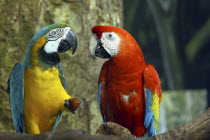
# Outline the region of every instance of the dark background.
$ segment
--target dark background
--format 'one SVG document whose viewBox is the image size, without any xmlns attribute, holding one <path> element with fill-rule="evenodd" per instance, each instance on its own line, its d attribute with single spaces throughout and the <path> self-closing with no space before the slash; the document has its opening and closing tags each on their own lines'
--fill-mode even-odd
<svg viewBox="0 0 210 140">
<path fill-rule="evenodd" d="M 140 44 L 148 64 L 149 63 L 154 64 L 161 77 L 162 85 L 164 90 L 196 89 L 204 89 L 208 90 L 208 107 L 210 107 L 210 58 L 210 1 L 184 0 L 133 0 L 135 1 L 124 0 L 124 28 L 130 32 L 137 40 Z"/>
</svg>

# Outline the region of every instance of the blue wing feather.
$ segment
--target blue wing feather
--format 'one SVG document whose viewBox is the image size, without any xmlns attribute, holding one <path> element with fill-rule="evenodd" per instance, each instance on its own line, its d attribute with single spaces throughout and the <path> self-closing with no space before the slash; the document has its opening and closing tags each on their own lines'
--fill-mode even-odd
<svg viewBox="0 0 210 140">
<path fill-rule="evenodd" d="M 98 105 L 100 108 L 100 94 L 102 86 L 102 84 L 101 82 L 98 86 L 97 96 L 98 98 L 97 97 L 98 101 Z"/>
<path fill-rule="evenodd" d="M 58 69 L 60 73 L 60 77 L 62 84 L 64 88 L 65 90 L 66 88 L 66 81 L 64 77 L 64 73 L 61 65 L 59 63 L 58 65 Z"/>
<path fill-rule="evenodd" d="M 146 89 L 146 94 L 145 92 L 146 96 L 146 103 L 145 116 L 144 125 L 147 129 L 148 135 L 150 137 L 156 135 L 156 129 L 154 124 L 155 122 L 154 115 L 154 111 L 152 109 L 152 95 L 150 94 L 154 94 L 148 89 Z"/>
<path fill-rule="evenodd" d="M 102 88 L 102 84 L 101 82 L 98 86 L 97 96 L 99 97 L 97 97 L 98 101 L 98 105 L 100 109 L 101 114 L 102 114 L 104 124 L 106 121 L 106 117 L 102 112 L 100 104 L 100 95 Z"/>
<path fill-rule="evenodd" d="M 50 131 L 53 132 L 54 132 L 59 123 L 62 116 L 62 112 L 60 112 L 60 113 L 57 117 L 54 125 L 52 130 Z"/>
<path fill-rule="evenodd" d="M 66 82 L 64 77 L 64 73 L 61 65 L 59 64 L 58 63 L 57 67 L 59 71 L 60 75 L 60 79 L 62 84 L 64 88 L 65 90 L 66 88 Z M 60 121 L 62 116 L 62 112 L 60 112 L 60 113 L 57 117 L 54 125 L 51 131 L 52 132 L 54 132 Z"/>
<path fill-rule="evenodd" d="M 24 133 L 24 70 L 21 64 L 20 63 L 16 63 L 10 76 L 8 83 L 8 90 L 10 97 L 10 103 L 12 115 L 14 125 L 16 132 Z"/>
</svg>

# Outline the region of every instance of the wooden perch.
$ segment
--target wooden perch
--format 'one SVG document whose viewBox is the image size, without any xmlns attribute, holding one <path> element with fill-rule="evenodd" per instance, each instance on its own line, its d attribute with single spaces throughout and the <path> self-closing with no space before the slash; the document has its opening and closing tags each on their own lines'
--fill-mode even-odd
<svg viewBox="0 0 210 140">
<path fill-rule="evenodd" d="M 183 125 L 181 125 L 173 129 L 162 134 L 160 134 L 156 136 L 146 139 L 149 140 L 210 140 L 210 107 L 208 110 L 193 120 Z"/>
<path fill-rule="evenodd" d="M 0 140 L 35 140 L 39 139 L 46 140 L 67 140 L 65 139 L 72 140 L 85 140 L 89 139 L 94 140 L 130 140 L 135 139 L 134 137 L 130 137 L 130 135 L 127 129 L 113 123 L 105 123 L 100 126 L 97 132 L 97 134 L 104 134 L 103 135 L 90 135 L 85 134 L 81 131 L 73 130 L 67 130 L 54 133 L 45 133 L 38 135 L 25 135 L 17 133 L 14 133 L 0 132 Z M 169 131 L 162 134 L 145 139 L 148 140 L 210 140 L 210 107 L 208 110 L 193 120 L 183 125 L 181 125 Z M 108 135 L 110 136 L 103 136 L 105 135 Z M 122 134 L 122 133 L 126 133 L 127 134 Z"/>
</svg>

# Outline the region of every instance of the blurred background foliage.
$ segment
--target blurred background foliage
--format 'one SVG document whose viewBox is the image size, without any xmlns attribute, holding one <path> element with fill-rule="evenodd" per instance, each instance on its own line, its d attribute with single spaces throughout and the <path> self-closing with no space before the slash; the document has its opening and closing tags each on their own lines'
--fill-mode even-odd
<svg viewBox="0 0 210 140">
<path fill-rule="evenodd" d="M 124 28 L 130 32 L 136 39 L 140 43 L 146 59 L 148 63 L 154 64 L 160 74 L 163 87 L 163 89 L 167 89 L 171 90 L 178 89 L 209 89 L 210 77 L 209 70 L 210 72 L 210 63 L 208 63 L 210 56 L 210 51 L 209 47 L 210 39 L 210 9 L 207 7 L 210 6 L 210 2 L 206 1 L 184 0 L 144 0 L 136 0 L 132 1 L 124 0 L 124 24 L 125 24 Z"/>
<path fill-rule="evenodd" d="M 71 51 L 61 55 L 61 61 L 67 82 L 67 90 L 71 95 L 79 97 L 83 99 L 85 103 L 83 107 L 78 110 L 76 115 L 65 113 L 58 127 L 57 131 L 70 128 L 75 129 L 81 129 L 89 133 L 94 134 L 96 129 L 102 121 L 98 108 L 96 96 L 97 84 L 98 75 L 102 64 L 105 61 L 100 59 L 92 60 L 88 51 L 88 43 L 91 33 L 91 27 L 98 24 L 118 26 L 123 27 L 132 34 L 140 45 L 145 57 L 147 63 L 154 65 L 160 76 L 163 88 L 163 101 L 161 105 L 160 126 L 159 132 L 164 132 L 197 116 L 210 106 L 210 62 L 209 64 L 210 56 L 210 7 L 210 1 L 182 0 L 90 0 L 36 0 L 32 1 L 16 0 L 0 0 L 0 50 L 1 54 L 0 59 L 0 131 L 14 131 L 11 116 L 9 104 L 9 98 L 6 92 L 7 84 L 7 80 L 14 64 L 23 60 L 26 48 L 28 43 L 34 34 L 43 27 L 49 24 L 56 23 L 67 23 L 77 35 L 79 44 L 78 49 L 75 55 L 71 57 Z"/>
</svg>

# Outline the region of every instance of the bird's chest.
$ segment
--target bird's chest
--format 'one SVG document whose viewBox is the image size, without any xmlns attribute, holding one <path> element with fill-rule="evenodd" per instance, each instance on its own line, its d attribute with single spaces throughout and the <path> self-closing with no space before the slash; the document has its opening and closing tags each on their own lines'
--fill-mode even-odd
<svg viewBox="0 0 210 140">
<path fill-rule="evenodd" d="M 135 87 L 133 88 L 129 87 L 127 90 L 124 86 L 123 88 L 118 87 L 114 87 L 113 88 L 114 84 L 106 89 L 106 94 L 104 98 L 106 103 L 105 104 L 105 110 L 104 114 L 106 114 L 107 120 L 108 121 L 112 121 L 120 124 L 127 127 L 127 128 L 131 128 L 133 126 L 132 124 L 138 123 L 138 124 L 142 122 L 144 114 L 145 106 L 145 98 L 143 93 L 143 89 L 139 87 Z"/>
<path fill-rule="evenodd" d="M 30 68 L 26 69 L 24 77 L 24 87 L 25 95 L 26 95 L 36 96 L 40 98 L 49 97 L 47 98 L 51 97 L 54 98 L 56 92 L 61 88 L 63 88 L 59 77 L 59 73 L 57 69 L 43 70 L 38 68 L 28 69 Z"/>
<path fill-rule="evenodd" d="M 53 116 L 58 114 L 58 110 L 56 109 L 60 108 L 61 102 L 59 101 L 60 97 L 61 96 L 64 89 L 63 88 L 59 78 L 59 74 L 58 70 L 54 69 L 53 69 L 46 71 L 43 70 L 38 68 L 33 68 L 35 69 L 26 69 L 24 77 L 24 104 L 25 112 L 29 112 L 33 111 L 33 114 L 41 114 L 44 116 Z"/>
<path fill-rule="evenodd" d="M 118 114 L 120 110 L 122 113 L 126 113 L 136 111 L 134 110 L 138 111 L 139 109 L 144 107 L 144 101 L 143 86 L 141 78 L 139 74 L 134 74 L 132 75 L 123 75 L 118 77 L 112 78 L 110 76 L 110 79 L 106 81 L 105 93 L 104 95 L 107 102 L 107 106 L 111 108 L 110 110 L 118 110 Z"/>
<path fill-rule="evenodd" d="M 110 85 L 112 86 L 107 87 L 105 91 L 106 95 L 105 96 L 105 100 L 109 103 L 107 104 L 113 108 L 116 108 L 118 110 L 124 110 L 129 111 L 138 110 L 138 109 L 143 107 L 145 98 L 143 93 L 143 89 L 140 87 L 127 87 L 129 88 L 114 86 L 115 85 Z"/>
</svg>

